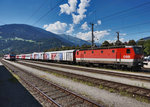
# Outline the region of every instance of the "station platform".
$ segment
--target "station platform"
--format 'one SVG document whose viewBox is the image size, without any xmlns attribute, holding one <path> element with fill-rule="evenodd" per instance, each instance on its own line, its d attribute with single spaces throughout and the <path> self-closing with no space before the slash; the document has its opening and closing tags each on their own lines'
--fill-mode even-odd
<svg viewBox="0 0 150 107">
<path fill-rule="evenodd" d="M 36 99 L 24 88 L 18 80 L 14 78 L 12 74 L 3 66 L 1 62 L 0 63 L 0 107 L 42 107 Z"/>
</svg>

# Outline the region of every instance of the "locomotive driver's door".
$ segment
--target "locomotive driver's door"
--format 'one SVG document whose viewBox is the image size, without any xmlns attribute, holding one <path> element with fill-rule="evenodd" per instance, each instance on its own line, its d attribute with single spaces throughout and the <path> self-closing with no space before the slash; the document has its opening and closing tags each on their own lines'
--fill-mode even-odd
<svg viewBox="0 0 150 107">
<path fill-rule="evenodd" d="M 122 53 L 118 52 L 116 54 L 116 62 L 121 62 L 121 54 Z"/>
<path fill-rule="evenodd" d="M 81 62 L 84 62 L 84 53 L 81 53 L 80 58 Z"/>
</svg>

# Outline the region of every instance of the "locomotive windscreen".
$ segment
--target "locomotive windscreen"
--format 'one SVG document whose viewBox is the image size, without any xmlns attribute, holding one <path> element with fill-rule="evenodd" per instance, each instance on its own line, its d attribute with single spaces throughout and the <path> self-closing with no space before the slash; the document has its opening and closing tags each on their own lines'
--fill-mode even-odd
<svg viewBox="0 0 150 107">
<path fill-rule="evenodd" d="M 142 47 L 134 47 L 135 54 L 143 54 L 143 50 Z"/>
</svg>

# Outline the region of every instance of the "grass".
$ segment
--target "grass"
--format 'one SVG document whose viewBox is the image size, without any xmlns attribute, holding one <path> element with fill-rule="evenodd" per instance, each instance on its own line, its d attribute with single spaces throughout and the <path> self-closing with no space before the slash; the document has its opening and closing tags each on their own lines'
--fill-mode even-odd
<svg viewBox="0 0 150 107">
<path fill-rule="evenodd" d="M 139 96 L 134 97 L 137 98 L 135 99 L 139 101 L 142 102 L 150 103 L 150 101 L 149 100 L 145 98 L 140 96 Z"/>
<path fill-rule="evenodd" d="M 104 89 L 104 86 L 102 85 L 99 86 L 100 89 Z"/>
<path fill-rule="evenodd" d="M 116 91 L 114 89 L 110 88 L 109 91 L 111 93 L 115 93 Z"/>
<path fill-rule="evenodd" d="M 141 87 L 146 88 L 146 85 L 145 87 L 143 82 Z"/>
<path fill-rule="evenodd" d="M 119 94 L 125 96 L 131 97 L 132 96 L 127 93 L 128 92 L 122 91 L 120 91 Z"/>
<path fill-rule="evenodd" d="M 47 77 L 44 75 L 39 76 L 42 78 L 43 78 Z"/>
<path fill-rule="evenodd" d="M 150 103 L 149 99 L 145 98 L 146 97 L 136 96 L 138 95 L 129 94 L 128 92 L 120 91 L 120 95 L 121 95 L 134 98 L 138 101 L 148 103 Z"/>
<path fill-rule="evenodd" d="M 99 85 L 98 88 L 107 90 L 108 91 L 111 93 L 118 93 L 123 96 L 132 97 L 133 99 L 133 97 L 137 100 L 143 102 L 149 103 L 150 101 L 147 99 L 139 96 L 135 96 L 131 94 L 130 94 L 127 92 L 119 90 L 121 91 L 114 90 L 116 89 L 106 87 L 102 85 Z M 66 76 L 62 74 L 52 72 L 52 73 L 47 71 L 43 71 L 49 73 L 58 77 L 68 78 L 76 82 L 77 82 L 90 86 L 94 86 L 96 85 L 90 82 L 87 82 L 82 80 L 76 79 L 78 78 L 73 78 Z M 145 87 L 144 84 L 145 83 L 142 83 L 142 87 Z M 86 96 L 86 94 L 84 93 L 81 94 Z"/>
</svg>

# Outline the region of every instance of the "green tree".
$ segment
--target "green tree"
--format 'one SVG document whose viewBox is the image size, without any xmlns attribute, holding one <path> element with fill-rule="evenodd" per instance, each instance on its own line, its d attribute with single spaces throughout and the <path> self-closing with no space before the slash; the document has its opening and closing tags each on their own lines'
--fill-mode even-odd
<svg viewBox="0 0 150 107">
<path fill-rule="evenodd" d="M 126 45 L 131 45 L 132 46 L 136 45 L 136 42 L 133 40 L 129 40 L 128 44 Z"/>
<path fill-rule="evenodd" d="M 116 46 L 124 45 L 123 44 L 120 40 L 118 42 L 118 39 L 115 43 Z"/>
<path fill-rule="evenodd" d="M 139 45 L 144 46 L 145 40 L 144 39 L 140 39 L 137 43 L 137 45 Z"/>
<path fill-rule="evenodd" d="M 80 46 L 78 44 L 75 49 L 80 49 Z"/>
<path fill-rule="evenodd" d="M 101 47 L 105 47 L 110 46 L 110 43 L 108 41 L 104 41 L 101 46 Z"/>
<path fill-rule="evenodd" d="M 81 49 L 85 49 L 89 47 L 88 46 L 87 44 L 83 44 L 81 47 Z"/>
<path fill-rule="evenodd" d="M 150 40 L 146 40 L 148 41 L 145 41 L 144 46 L 144 52 L 148 55 L 150 55 Z"/>
</svg>

